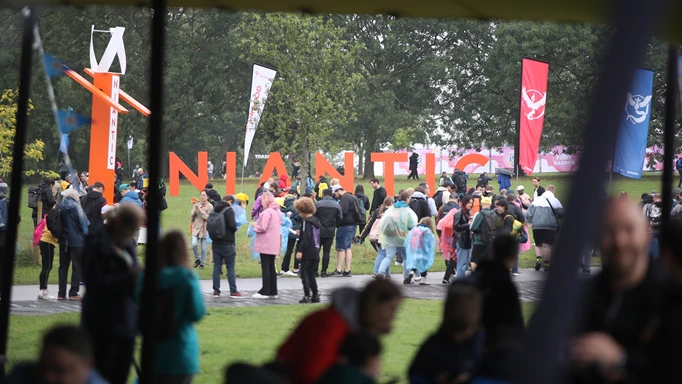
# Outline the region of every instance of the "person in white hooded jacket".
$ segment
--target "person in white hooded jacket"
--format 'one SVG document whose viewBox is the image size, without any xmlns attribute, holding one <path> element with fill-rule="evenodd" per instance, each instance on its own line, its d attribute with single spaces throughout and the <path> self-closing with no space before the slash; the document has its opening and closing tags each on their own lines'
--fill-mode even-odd
<svg viewBox="0 0 682 384">
<path fill-rule="evenodd" d="M 526 213 L 526 219 L 529 226 L 533 231 L 533 236 L 535 243 L 536 262 L 535 268 L 538 272 L 542 267 L 544 261 L 544 269 L 548 272 L 551 255 L 551 248 L 555 243 L 559 227 L 559 221 L 563 215 L 564 209 L 559 200 L 554 196 L 555 190 L 555 185 L 548 185 L 545 192 L 531 203 Z"/>
</svg>

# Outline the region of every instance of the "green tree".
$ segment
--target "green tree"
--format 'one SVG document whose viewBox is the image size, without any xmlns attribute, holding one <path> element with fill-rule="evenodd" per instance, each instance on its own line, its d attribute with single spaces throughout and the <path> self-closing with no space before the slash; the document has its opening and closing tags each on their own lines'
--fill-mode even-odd
<svg viewBox="0 0 682 384">
<path fill-rule="evenodd" d="M 278 72 L 270 92 L 259 127 L 270 127 L 281 145 L 297 151 L 301 156 L 301 173 L 305 176 L 309 169 L 308 155 L 311 150 L 327 149 L 328 139 L 336 128 L 342 127 L 353 117 L 350 107 L 352 92 L 359 80 L 355 67 L 357 46 L 343 38 L 344 28 L 335 25 L 332 20 L 319 16 L 288 14 L 249 14 L 244 16 L 240 29 L 241 37 L 236 46 L 243 51 L 242 58 L 250 62 L 257 62 L 274 67 Z"/>
<path fill-rule="evenodd" d="M 16 117 L 18 109 L 17 100 L 18 92 L 7 88 L 0 97 L 0 176 L 5 177 L 12 172 L 14 140 L 16 133 Z M 44 143 L 40 140 L 35 140 L 26 144 L 24 151 L 25 159 L 31 166 L 43 159 L 43 153 Z M 38 169 L 27 169 L 23 172 L 26 176 L 30 176 L 38 174 L 44 177 L 54 177 L 57 173 L 50 171 L 45 171 Z M 29 111 L 33 109 L 32 105 L 29 100 Z"/>
</svg>

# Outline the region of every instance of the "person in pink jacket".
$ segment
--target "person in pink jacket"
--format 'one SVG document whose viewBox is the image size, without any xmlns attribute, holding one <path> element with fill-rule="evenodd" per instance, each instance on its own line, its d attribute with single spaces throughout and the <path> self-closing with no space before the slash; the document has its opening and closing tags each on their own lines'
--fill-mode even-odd
<svg viewBox="0 0 682 384">
<path fill-rule="evenodd" d="M 282 223 L 281 218 L 280 206 L 274 201 L 274 195 L 270 192 L 264 192 L 261 196 L 261 202 L 264 209 L 260 214 L 257 221 L 250 224 L 254 229 L 258 236 L 257 241 L 254 243 L 252 251 L 260 253 L 263 285 L 261 290 L 252 297 L 256 298 L 270 298 L 275 299 L 278 297 L 277 290 L 277 275 L 275 269 L 275 256 L 280 253 L 281 245 L 281 236 L 280 232 Z"/>
</svg>

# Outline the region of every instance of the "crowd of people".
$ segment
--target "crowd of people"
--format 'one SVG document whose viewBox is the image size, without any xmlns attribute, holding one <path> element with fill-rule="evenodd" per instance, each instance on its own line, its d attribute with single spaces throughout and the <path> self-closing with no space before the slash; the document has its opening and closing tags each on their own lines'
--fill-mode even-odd
<svg viewBox="0 0 682 384">
<path fill-rule="evenodd" d="M 342 288 L 333 292 L 331 305 L 307 316 L 278 349 L 275 361 L 262 367 L 237 363 L 226 370 L 227 383 L 307 383 L 376 382 L 380 373 L 381 336 L 389 333 L 401 300 L 400 284 L 391 282 L 391 264 L 402 265 L 402 285 L 428 285 L 429 271 L 439 253 L 447 267 L 440 284 L 449 286 L 440 327 L 422 343 L 407 371 L 410 383 L 464 383 L 479 378 L 518 382 L 524 376 L 524 323 L 518 293 L 511 276 L 519 275 L 518 254 L 531 248 L 531 230 L 536 254 L 535 270 L 548 269 L 564 211 L 553 184 L 542 187 L 540 177 L 534 177 L 532 194 L 521 185 L 514 191 L 501 186 L 495 194 L 489 175 L 482 173 L 473 188 L 468 188 L 468 175 L 458 169 L 451 177 L 443 172 L 435 192 L 425 182 L 389 197 L 378 179 L 369 180 L 373 193 L 370 201 L 361 184 L 348 193 L 337 179 L 296 177 L 294 184 L 286 176 L 268 180 L 257 187 L 249 228 L 258 238 L 251 247 L 261 263 L 262 287 L 253 297 L 260 299 L 277 299 L 277 276 L 299 276 L 302 284 L 302 304 L 321 302 L 316 278 L 352 277 L 353 246 L 368 239 L 377 253 L 371 282 L 363 289 Z M 139 168 L 135 182 L 117 185 L 115 208 L 107 209 L 102 182 L 90 183 L 86 172 L 75 182 L 46 179 L 29 194 L 29 204 L 34 204 L 34 241 L 42 258 L 39 299 L 54 299 L 46 289 L 55 254 L 59 249 L 59 300 L 82 300 L 81 328 L 57 327 L 46 334 L 39 363 L 17 366 L 6 382 L 57 383 L 59 375 L 72 375 L 74 383 L 125 383 L 129 378 L 140 321 L 157 321 L 155 380 L 160 383 L 189 383 L 199 371 L 199 341 L 193 325 L 205 315 L 203 295 L 193 268 L 204 268 L 209 240 L 213 253 L 213 296 L 221 296 L 221 276 L 225 264 L 231 299 L 244 297 L 237 289 L 235 233 L 243 222 L 238 213 L 246 201 L 227 194 L 222 198 L 209 182 L 190 212 L 193 262 L 185 235 L 175 230 L 162 235 L 158 284 L 154 293 L 159 304 L 153 318 L 141 320 L 138 314 L 144 275 L 137 258 L 138 229 L 143 226 L 148 176 Z M 595 238 L 580 257 L 582 273 L 590 274 L 590 257 L 598 244 L 601 249 L 603 272 L 584 284 L 580 311 L 574 313 L 576 329 L 566 353 L 565 376 L 576 382 L 647 382 L 651 378 L 682 378 L 682 371 L 674 364 L 679 343 L 675 329 L 680 320 L 679 283 L 682 279 L 682 251 L 676 242 L 662 242 L 682 235 L 682 191 L 674 190 L 673 226 L 662 228 L 662 202 L 659 193 L 643 194 L 637 207 L 625 196 L 604 201 L 605 217 L 600 240 Z M 0 181 L 0 199 L 6 199 L 7 186 Z M 668 270 L 668 282 L 658 272 L 661 264 Z M 336 244 L 336 265 L 331 264 L 332 244 Z M 80 297 L 79 285 L 86 285 L 86 295 Z M 278 275 L 276 257 L 283 255 Z M 68 269 L 73 266 L 68 290 Z"/>
</svg>

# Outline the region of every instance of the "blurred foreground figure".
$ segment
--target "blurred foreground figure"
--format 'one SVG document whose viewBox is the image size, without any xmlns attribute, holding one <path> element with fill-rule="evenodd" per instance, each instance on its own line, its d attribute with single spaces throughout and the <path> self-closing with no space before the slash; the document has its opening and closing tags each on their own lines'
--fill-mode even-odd
<svg viewBox="0 0 682 384">
<path fill-rule="evenodd" d="M 651 342 L 656 326 L 660 309 L 659 281 L 648 253 L 649 235 L 648 224 L 642 216 L 639 208 L 626 199 L 616 199 L 607 202 L 602 233 L 601 246 L 604 265 L 601 274 L 587 284 L 577 325 L 577 333 L 570 344 L 570 353 L 573 382 L 582 383 L 622 383 L 652 382 L 648 376 Z"/>
<path fill-rule="evenodd" d="M 666 273 L 667 283 L 663 291 L 663 299 L 660 324 L 652 345 L 651 367 L 648 379 L 652 382 L 662 382 L 677 383 L 682 382 L 682 245 L 682 221 L 674 219 L 669 226 L 663 229 L 663 235 L 664 242 L 661 249 L 661 259 Z"/>
<path fill-rule="evenodd" d="M 350 288 L 341 288 L 333 293 L 331 306 L 308 316 L 304 319 L 280 348 L 277 354 L 277 360 L 290 368 L 292 382 L 302 384 L 315 383 L 331 367 L 338 362 L 340 348 L 348 335 L 355 331 L 365 331 L 375 335 L 382 335 L 390 333 L 395 315 L 401 301 L 401 293 L 399 287 L 387 280 L 375 280 L 367 285 L 362 291 Z"/>
<path fill-rule="evenodd" d="M 16 366 L 2 383 L 8 384 L 103 384 L 107 383 L 97 372 L 93 367 L 93 349 L 86 331 L 72 326 L 60 326 L 50 330 L 44 337 L 40 358 L 37 363 L 21 364 Z"/>
</svg>

